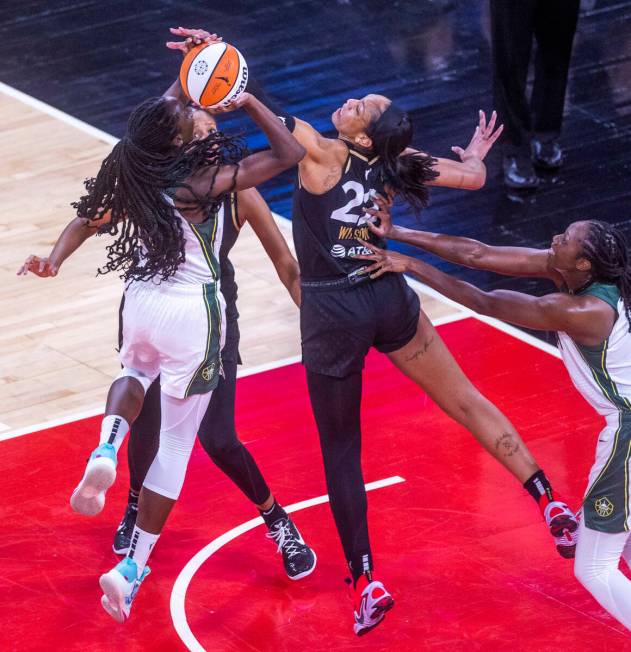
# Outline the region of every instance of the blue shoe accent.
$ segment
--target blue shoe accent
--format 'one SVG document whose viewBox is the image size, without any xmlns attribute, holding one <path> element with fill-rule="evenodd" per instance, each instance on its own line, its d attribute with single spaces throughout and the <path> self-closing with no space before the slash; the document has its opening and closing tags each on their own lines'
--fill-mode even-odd
<svg viewBox="0 0 631 652">
<path fill-rule="evenodd" d="M 115 570 L 123 576 L 128 583 L 132 583 L 138 579 L 138 568 L 136 563 L 132 558 L 126 557 L 115 566 Z"/>
<path fill-rule="evenodd" d="M 106 457 L 110 459 L 117 467 L 117 455 L 115 447 L 112 444 L 106 443 L 100 445 L 92 452 L 90 456 L 90 460 Z"/>
</svg>

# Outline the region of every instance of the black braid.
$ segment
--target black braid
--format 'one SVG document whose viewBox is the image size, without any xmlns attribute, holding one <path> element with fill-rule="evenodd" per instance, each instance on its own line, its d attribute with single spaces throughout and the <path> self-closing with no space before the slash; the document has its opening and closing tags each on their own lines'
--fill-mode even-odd
<svg viewBox="0 0 631 652">
<path fill-rule="evenodd" d="M 242 141 L 213 130 L 206 139 L 179 148 L 172 144 L 178 133 L 178 118 L 163 97 L 146 100 L 134 110 L 129 119 L 125 136 L 105 159 L 96 177 L 85 180 L 86 194 L 73 204 L 79 217 L 89 220 L 98 220 L 111 211 L 111 220 L 98 231 L 119 236 L 107 249 L 107 262 L 98 274 L 121 270 L 123 279 L 148 280 L 158 275 L 163 281 L 172 276 L 185 258 L 183 230 L 180 220 L 175 217 L 173 204 L 168 199 L 174 197 L 177 189 L 186 188 L 190 197 L 186 210 L 201 210 L 207 215 L 217 210 L 221 198 L 212 196 L 214 181 L 220 166 L 232 164 L 234 168 L 233 187 L 240 161 L 246 151 Z M 185 180 L 210 165 L 217 168 L 205 196 L 197 196 Z"/>
<path fill-rule="evenodd" d="M 587 234 L 583 243 L 583 256 L 592 264 L 592 281 L 616 285 L 623 301 L 626 316 L 629 323 L 629 331 L 631 331 L 631 261 L 625 236 L 621 230 L 605 222 L 590 219 Z"/>
</svg>

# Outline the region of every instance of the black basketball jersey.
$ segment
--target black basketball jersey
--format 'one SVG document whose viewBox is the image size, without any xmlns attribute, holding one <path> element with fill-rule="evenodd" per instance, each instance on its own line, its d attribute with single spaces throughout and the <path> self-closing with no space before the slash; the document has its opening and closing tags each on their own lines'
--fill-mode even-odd
<svg viewBox="0 0 631 652">
<path fill-rule="evenodd" d="M 314 195 L 302 187 L 299 177 L 294 191 L 292 225 L 294 241 L 302 279 L 340 278 L 366 265 L 366 261 L 353 259 L 353 254 L 371 253 L 358 242 L 358 238 L 383 247 L 383 242 L 370 231 L 366 224 L 370 215 L 365 213 L 363 209 L 373 206 L 374 192 L 384 192 L 377 178 L 379 157 L 369 158 L 344 140 L 348 148 L 348 156 L 344 164 L 341 178 L 335 186 L 321 195 Z"/>
<path fill-rule="evenodd" d="M 229 258 L 229 254 L 237 239 L 240 231 L 241 225 L 238 218 L 237 199 L 236 193 L 230 193 L 225 196 L 221 204 L 218 215 L 221 232 L 216 234 L 219 238 L 218 256 L 220 267 L 220 273 L 221 291 L 224 296 L 228 312 L 235 308 L 237 293 L 237 287 L 234 268 Z"/>
</svg>

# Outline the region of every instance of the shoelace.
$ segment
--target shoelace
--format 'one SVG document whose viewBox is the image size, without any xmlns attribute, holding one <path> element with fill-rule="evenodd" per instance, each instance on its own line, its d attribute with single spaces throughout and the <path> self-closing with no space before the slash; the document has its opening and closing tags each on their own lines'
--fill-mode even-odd
<svg viewBox="0 0 631 652">
<path fill-rule="evenodd" d="M 301 552 L 298 547 L 299 543 L 292 532 L 288 522 L 283 523 L 279 521 L 265 536 L 273 540 L 278 546 L 277 553 L 285 552 L 290 559 Z"/>
</svg>

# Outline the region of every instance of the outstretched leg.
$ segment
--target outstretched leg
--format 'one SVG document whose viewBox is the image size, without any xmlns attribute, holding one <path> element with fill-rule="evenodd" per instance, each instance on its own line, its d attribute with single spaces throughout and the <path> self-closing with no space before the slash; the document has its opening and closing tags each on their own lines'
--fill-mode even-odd
<svg viewBox="0 0 631 652">
<path fill-rule="evenodd" d="M 575 544 L 572 534 L 577 526 L 577 521 L 567 506 L 555 499 L 548 480 L 512 424 L 499 409 L 480 393 L 464 374 L 425 314 L 421 312 L 417 332 L 411 341 L 402 348 L 389 354 L 390 359 L 401 371 L 419 386 L 450 416 L 470 431 L 481 445 L 512 474 L 536 500 L 555 539 L 559 553 L 563 556 L 573 556 Z"/>
</svg>

